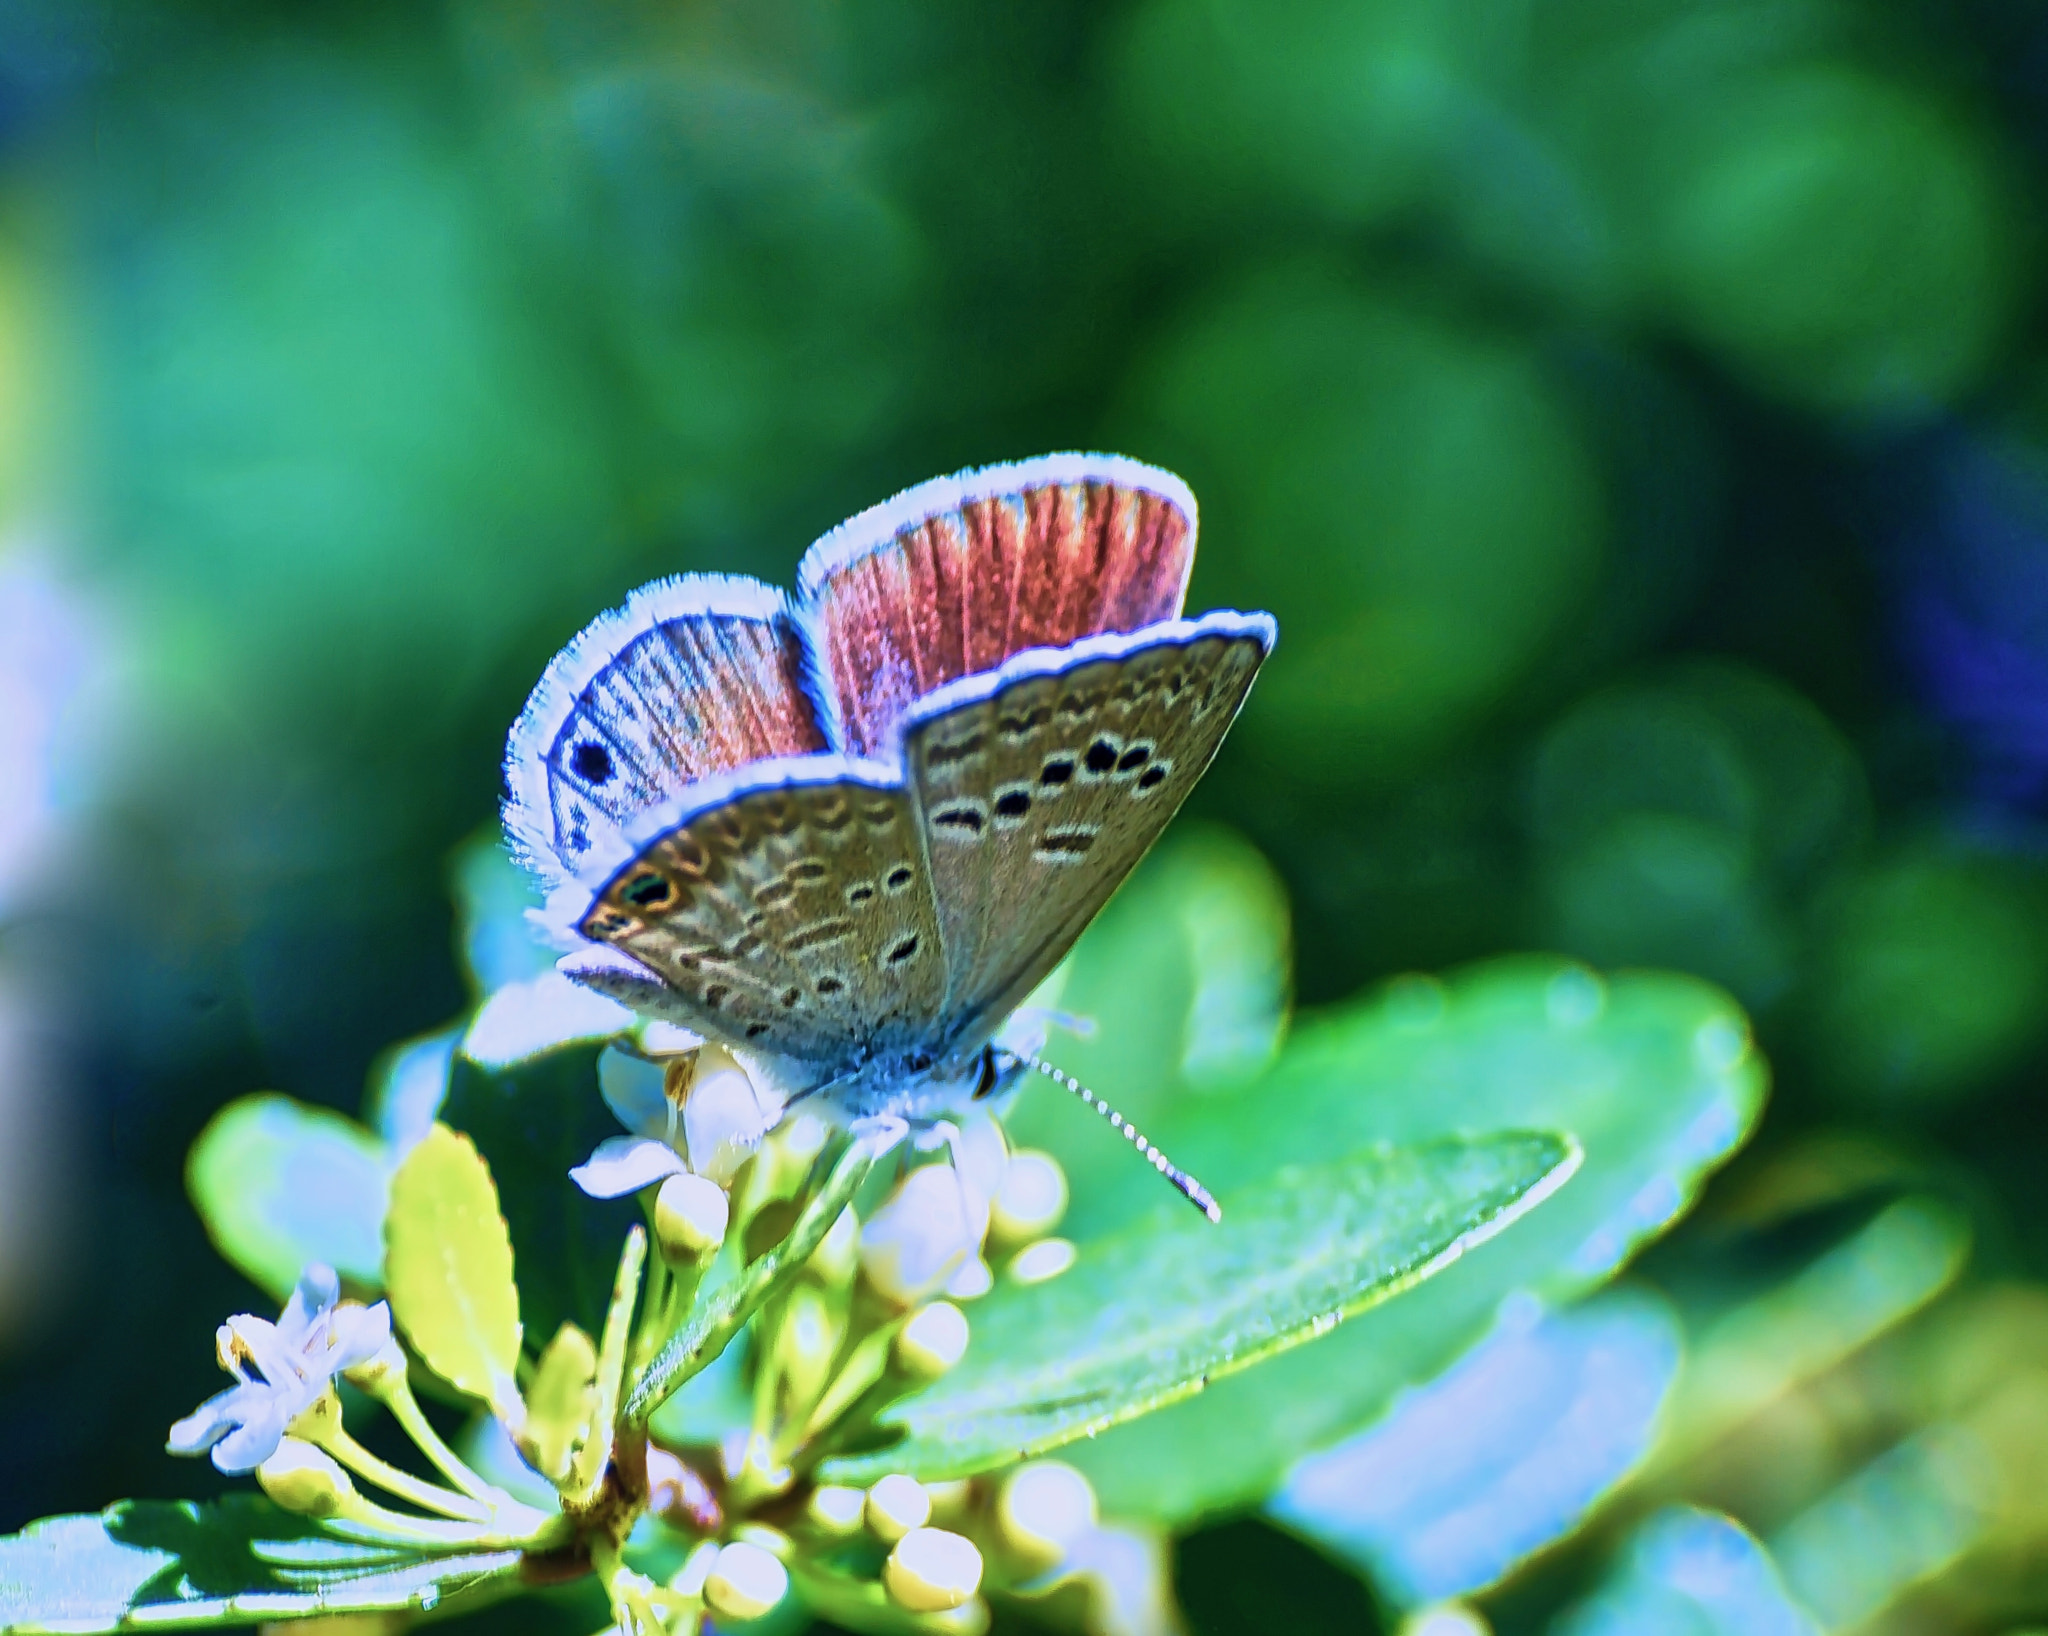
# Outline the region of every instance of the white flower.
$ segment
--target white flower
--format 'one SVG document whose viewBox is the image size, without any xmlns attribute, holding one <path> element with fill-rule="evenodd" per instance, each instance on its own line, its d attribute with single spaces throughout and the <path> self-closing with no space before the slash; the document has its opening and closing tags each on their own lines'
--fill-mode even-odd
<svg viewBox="0 0 2048 1636">
<path fill-rule="evenodd" d="M 245 1313 L 233 1316 L 217 1330 L 218 1358 L 239 1383 L 211 1398 L 171 1428 L 166 1448 L 176 1455 L 196 1455 L 210 1451 L 214 1465 L 228 1475 L 252 1471 L 275 1453 L 289 1425 L 326 1392 L 334 1375 L 371 1359 L 390 1341 L 391 1321 L 387 1304 L 338 1306 L 339 1280 L 331 1267 L 312 1263 L 305 1270 L 276 1324 Z"/>
<path fill-rule="evenodd" d="M 725 1185 L 783 1115 L 784 1098 L 759 1083 L 729 1050 L 707 1043 L 695 1049 L 686 1073 L 672 1076 L 663 1063 L 609 1049 L 600 1060 L 600 1088 L 608 1105 L 633 1135 L 606 1139 L 570 1176 L 585 1193 L 598 1198 L 617 1198 L 687 1171 Z M 669 1092 L 670 1083 L 683 1085 L 680 1107 Z"/>
</svg>

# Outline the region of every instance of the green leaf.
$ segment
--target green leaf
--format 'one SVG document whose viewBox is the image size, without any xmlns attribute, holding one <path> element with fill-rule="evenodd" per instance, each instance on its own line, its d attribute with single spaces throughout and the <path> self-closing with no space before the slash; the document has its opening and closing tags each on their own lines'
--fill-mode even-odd
<svg viewBox="0 0 2048 1636">
<path fill-rule="evenodd" d="M 1494 1234 L 1565 1180 L 1578 1160 L 1569 1139 L 1546 1133 L 1513 1132 L 1402 1149 L 1372 1148 L 1338 1161 L 1284 1171 L 1262 1185 L 1228 1190 L 1220 1230 L 1181 1207 L 1086 1248 L 1074 1269 L 1045 1285 L 1006 1285 L 973 1309 L 973 1340 L 964 1363 L 938 1384 L 885 1414 L 882 1425 L 903 1427 L 904 1441 L 885 1449 L 825 1462 L 828 1481 L 867 1482 L 894 1470 L 934 1479 L 965 1475 L 1071 1442 L 1200 1391 L 1211 1382 L 1327 1332 L 1340 1321 L 1407 1289 Z"/>
<path fill-rule="evenodd" d="M 603 1323 L 623 1238 L 643 1214 L 634 1200 L 599 1201 L 585 1196 L 567 1180 L 568 1170 L 584 1161 L 599 1142 L 621 1131 L 599 1092 L 596 1068 L 597 1046 L 556 1049 L 509 1068 L 489 1069 L 460 1051 L 454 1056 L 442 1119 L 472 1139 L 497 1179 L 519 1271 L 521 1312 L 535 1337 L 550 1336 L 566 1321 L 595 1335 Z"/>
<path fill-rule="evenodd" d="M 521 1342 L 519 1293 L 513 1279 L 512 1247 L 489 1168 L 468 1138 L 437 1123 L 409 1154 L 393 1179 L 390 1212 L 385 1225 L 387 1290 L 394 1317 L 426 1364 L 456 1387 L 492 1404 L 502 1417 L 517 1420 L 515 1373 Z"/>
<path fill-rule="evenodd" d="M 122 1501 L 98 1515 L 50 1517 L 0 1541 L 0 1631 L 15 1636 L 38 1632 L 88 1633 L 141 1627 L 169 1629 L 232 1625 L 344 1612 L 465 1610 L 517 1585 L 518 1551 L 429 1556 L 383 1546 L 350 1544 L 323 1535 L 315 1525 L 252 1495 L 233 1495 L 215 1503 Z"/>
<path fill-rule="evenodd" d="M 382 1229 L 389 1194 L 390 1166 L 386 1148 L 370 1131 L 337 1113 L 304 1105 L 275 1092 L 236 1099 L 213 1117 L 193 1145 L 186 1164 L 187 1189 L 218 1250 L 231 1264 L 270 1294 L 282 1301 L 308 1262 L 325 1262 L 365 1293 L 381 1287 Z"/>
<path fill-rule="evenodd" d="M 1745 1139 L 1761 1109 L 1766 1080 L 1741 1011 L 1718 990 L 1676 974 L 1630 973 L 1605 981 L 1569 961 L 1529 956 L 1485 963 L 1442 981 L 1410 977 L 1298 1029 L 1274 1071 L 1229 1096 L 1176 1099 L 1146 1133 L 1214 1190 L 1224 1191 L 1285 1164 L 1376 1138 L 1412 1144 L 1445 1134 L 1532 1125 L 1571 1132 L 1584 1148 L 1584 1168 L 1568 1190 L 1524 1228 L 1471 1256 L 1414 1294 L 1349 1324 L 1327 1344 L 1287 1358 L 1078 1449 L 1070 1457 L 1096 1482 L 1106 1513 L 1178 1520 L 1263 1499 L 1293 1462 L 1376 1420 L 1399 1389 L 1435 1377 L 1491 1326 L 1503 1300 L 1523 1289 L 1560 1301 L 1600 1283 L 1688 1206 L 1706 1174 Z M 1075 1107 L 1076 1125 L 1099 1124 Z M 1091 1127 L 1068 1139 L 1102 1139 Z"/>
<path fill-rule="evenodd" d="M 1053 984 L 1057 1006 L 1096 1025 L 1084 1038 L 1055 1029 L 1044 1053 L 1148 1132 L 1171 1100 L 1243 1082 L 1269 1066 L 1285 1035 L 1290 997 L 1290 929 L 1286 888 L 1259 851 L 1226 828 L 1200 825 L 1175 829 L 1098 918 Z M 1127 1218 L 1155 1204 L 1156 1180 L 1132 1165 L 1122 1143 L 1104 1140 L 1096 1123 L 1081 1129 L 1059 1097 L 1026 1096 L 1005 1122 L 1017 1144 L 1059 1146 L 1075 1199 L 1073 1222 L 1085 1233 L 1090 1222 Z"/>
</svg>

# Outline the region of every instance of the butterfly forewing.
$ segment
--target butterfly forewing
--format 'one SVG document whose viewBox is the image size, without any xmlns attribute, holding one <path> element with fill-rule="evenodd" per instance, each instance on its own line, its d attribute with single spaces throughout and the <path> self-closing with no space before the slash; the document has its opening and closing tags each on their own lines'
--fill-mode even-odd
<svg viewBox="0 0 2048 1636">
<path fill-rule="evenodd" d="M 945 1004 L 945 965 L 931 883 L 910 793 L 885 778 L 846 776 L 839 757 L 817 757 L 814 769 L 786 762 L 668 829 L 604 886 L 579 928 L 585 935 L 624 950 L 660 976 L 707 1036 L 827 1066 L 850 1065 L 865 1052 L 929 1039 Z"/>
<path fill-rule="evenodd" d="M 1043 979 L 1158 836 L 1213 757 L 1272 643 L 1272 623 L 1263 616 L 1224 613 L 1084 645 L 1067 654 L 1029 655 L 991 678 L 977 678 L 921 705 L 911 716 L 904 747 L 906 768 L 922 815 L 947 959 L 949 1048 L 976 1042 Z"/>
<path fill-rule="evenodd" d="M 1111 457 L 1060 456 L 926 484 L 849 523 L 813 548 L 800 573 L 800 593 L 813 612 L 823 663 L 840 701 L 850 753 L 885 754 L 908 707 L 952 680 L 992 670 L 1024 649 L 1065 646 L 1095 634 L 1134 630 L 1179 614 L 1193 552 L 1193 505 L 1184 488 L 1170 475 Z"/>
</svg>

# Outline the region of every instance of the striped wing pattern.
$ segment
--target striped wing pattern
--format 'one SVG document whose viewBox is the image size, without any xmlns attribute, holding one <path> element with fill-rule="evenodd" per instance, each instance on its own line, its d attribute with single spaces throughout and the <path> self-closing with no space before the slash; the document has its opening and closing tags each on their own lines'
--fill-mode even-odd
<svg viewBox="0 0 2048 1636">
<path fill-rule="evenodd" d="M 990 670 L 1027 648 L 1061 648 L 1099 633 L 1132 631 L 1179 614 L 1193 548 L 1192 517 L 1165 495 L 1077 476 L 1068 480 L 1028 483 L 1012 492 L 973 498 L 909 522 L 859 552 L 821 547 L 806 565 L 804 593 L 815 614 L 825 667 L 843 707 L 849 750 L 862 756 L 888 753 L 900 720 L 913 703 L 951 681 Z"/>
</svg>

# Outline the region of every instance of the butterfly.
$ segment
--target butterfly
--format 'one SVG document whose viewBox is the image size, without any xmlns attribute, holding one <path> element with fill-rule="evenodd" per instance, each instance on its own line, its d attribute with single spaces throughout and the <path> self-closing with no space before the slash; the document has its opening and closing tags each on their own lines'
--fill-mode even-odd
<svg viewBox="0 0 2048 1636">
<path fill-rule="evenodd" d="M 882 1119 L 926 1130 L 1038 1068 L 1090 1100 L 1212 1218 L 1215 1202 L 1088 1091 L 997 1035 L 1157 839 L 1215 755 L 1278 634 L 1270 614 L 1221 611 L 1181 618 L 1196 538 L 1197 505 L 1178 477 L 1118 456 L 1058 454 L 931 480 L 857 516 L 818 540 L 800 563 L 795 597 L 750 578 L 694 574 L 653 582 L 584 629 L 547 667 L 508 737 L 504 821 L 515 854 L 548 889 L 544 920 L 569 950 L 560 969 L 632 1008 L 743 1052 L 785 1095 L 848 1127 Z"/>
</svg>

